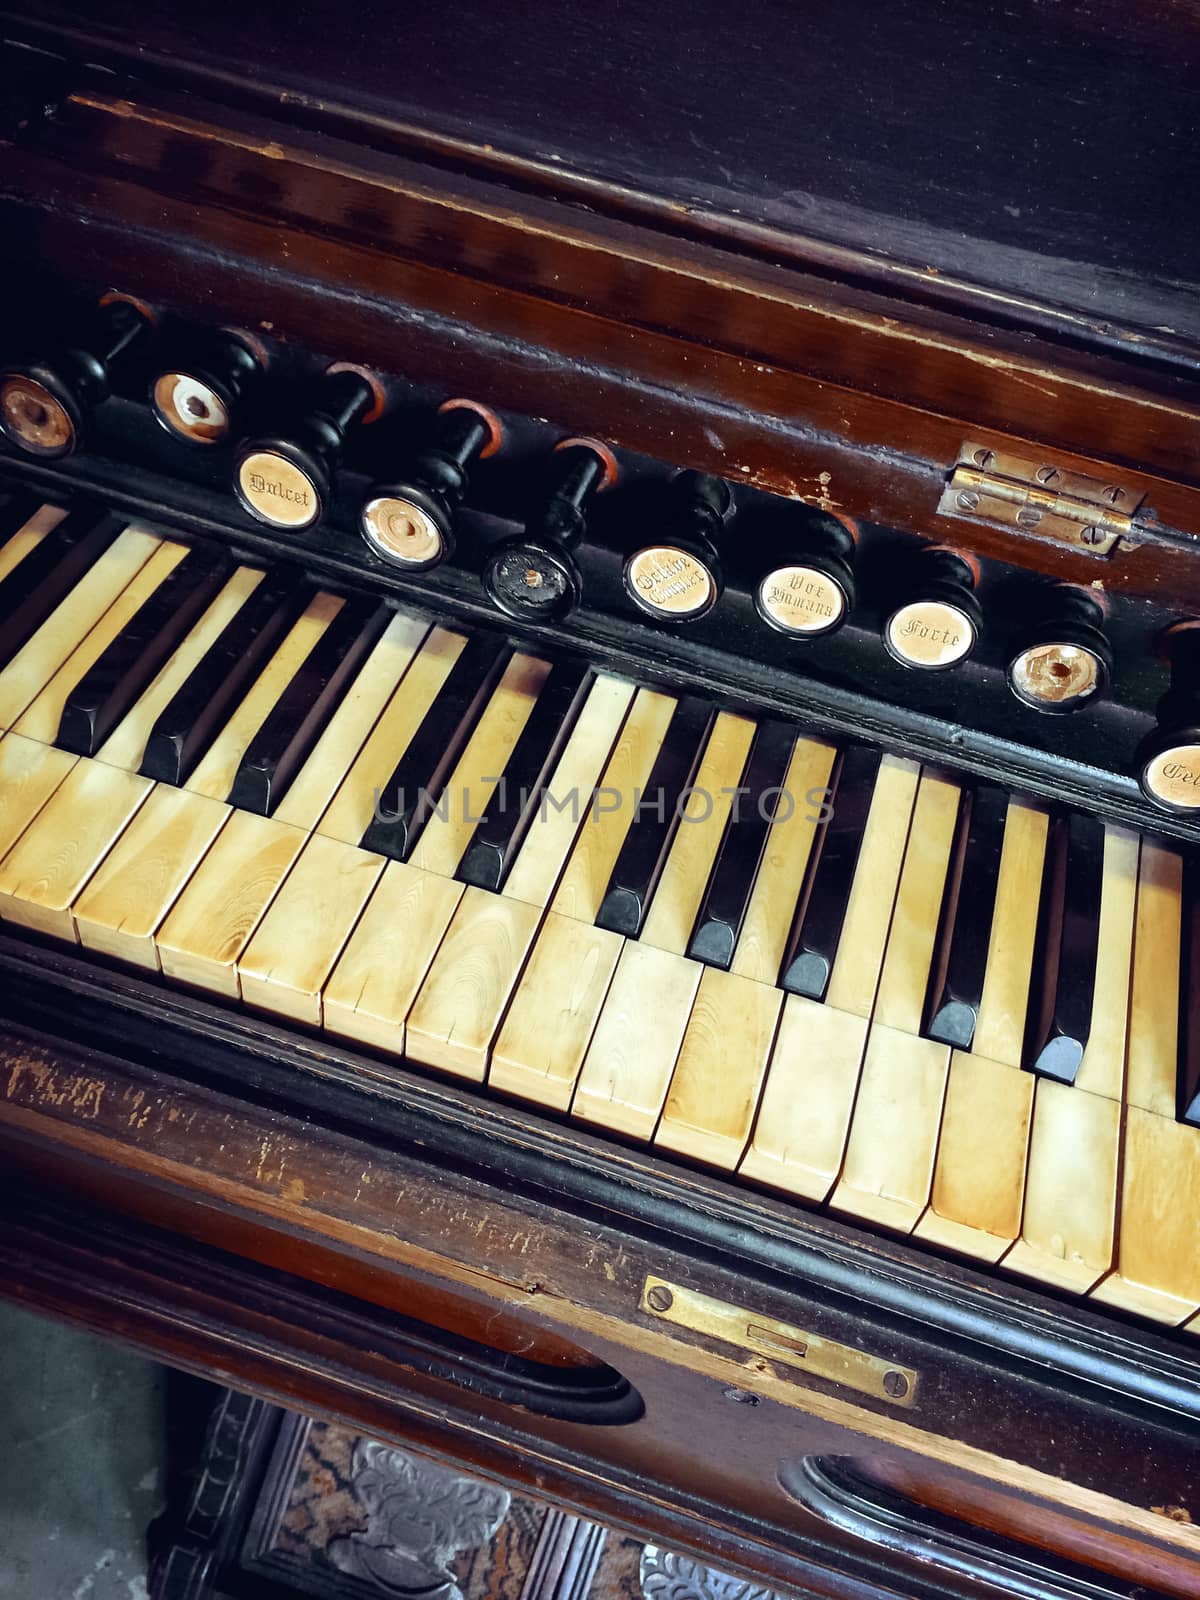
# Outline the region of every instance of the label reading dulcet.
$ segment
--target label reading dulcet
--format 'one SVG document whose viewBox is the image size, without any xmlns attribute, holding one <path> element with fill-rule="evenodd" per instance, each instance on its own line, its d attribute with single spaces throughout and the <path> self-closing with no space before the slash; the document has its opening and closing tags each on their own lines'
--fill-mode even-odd
<svg viewBox="0 0 1200 1600">
<path fill-rule="evenodd" d="M 239 486 L 246 503 L 261 520 L 283 528 L 303 528 L 315 521 L 320 509 L 319 495 L 309 477 L 285 457 L 269 452 L 257 451 L 247 456 L 238 467 Z"/>
</svg>

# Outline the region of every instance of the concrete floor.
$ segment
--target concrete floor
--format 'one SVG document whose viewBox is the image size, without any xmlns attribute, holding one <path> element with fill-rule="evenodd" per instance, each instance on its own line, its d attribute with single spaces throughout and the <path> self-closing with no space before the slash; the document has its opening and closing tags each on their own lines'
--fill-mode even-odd
<svg viewBox="0 0 1200 1600">
<path fill-rule="evenodd" d="M 0 1597 L 4 1600 L 146 1600 L 145 1529 L 161 1505 L 163 1458 L 163 1372 L 159 1367 L 96 1339 L 0 1303 Z"/>
</svg>

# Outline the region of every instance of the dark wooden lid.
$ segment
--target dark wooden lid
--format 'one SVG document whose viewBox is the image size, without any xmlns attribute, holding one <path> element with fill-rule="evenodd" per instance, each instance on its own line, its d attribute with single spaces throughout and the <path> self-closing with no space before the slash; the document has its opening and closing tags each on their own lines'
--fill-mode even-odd
<svg viewBox="0 0 1200 1600">
<path fill-rule="evenodd" d="M 110 0 L 98 21 L 87 5 L 47 4 L 30 17 L 8 13 L 4 33 L 129 72 L 356 136 L 368 144 L 424 148 L 444 160 L 502 170 L 514 181 L 585 198 L 597 209 L 653 214 L 677 232 L 700 232 L 781 261 L 799 259 L 849 281 L 874 281 L 1008 325 L 1054 326 L 1084 344 L 1133 347 L 1187 364 L 1200 337 L 1200 217 L 1195 129 L 1200 68 L 1200 15 L 1180 0 L 1019 1 L 970 7 L 947 0 L 884 3 L 694 0 L 685 8 L 648 0 L 549 8 L 481 0 L 306 0 L 265 20 L 247 5 L 207 4 L 201 12 L 162 0 Z"/>
</svg>

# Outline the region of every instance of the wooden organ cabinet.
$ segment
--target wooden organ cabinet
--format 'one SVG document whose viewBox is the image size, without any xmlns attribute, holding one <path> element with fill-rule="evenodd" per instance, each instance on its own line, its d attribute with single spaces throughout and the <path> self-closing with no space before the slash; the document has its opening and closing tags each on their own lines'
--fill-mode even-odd
<svg viewBox="0 0 1200 1600">
<path fill-rule="evenodd" d="M 580 8 L 310 0 L 288 12 L 115 0 L 101 11 L 52 2 L 4 12 L 0 64 L 0 1293 L 257 1396 L 606 1523 L 759 1587 L 834 1600 L 1112 1600 L 1200 1593 L 1200 876 L 1200 317 L 1195 136 L 1200 30 L 1185 6 L 1018 0 L 1011 7 L 651 4 Z"/>
</svg>

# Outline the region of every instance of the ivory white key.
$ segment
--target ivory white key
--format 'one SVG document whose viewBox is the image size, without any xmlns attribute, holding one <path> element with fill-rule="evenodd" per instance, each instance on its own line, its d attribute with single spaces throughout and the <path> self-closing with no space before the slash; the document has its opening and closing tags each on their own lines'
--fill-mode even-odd
<svg viewBox="0 0 1200 1600">
<path fill-rule="evenodd" d="M 791 801 L 790 809 L 781 805 L 768 834 L 766 846 L 747 908 L 731 967 L 733 973 L 770 985 L 776 984 L 786 951 L 794 914 L 805 877 L 817 825 L 822 820 L 835 753 L 833 746 L 802 737 L 796 741 L 785 781 L 785 790 Z"/>
<path fill-rule="evenodd" d="M 320 834 L 358 847 L 373 818 L 378 796 L 418 729 L 467 642 L 464 636 L 437 625 L 428 632 L 405 674 L 402 691 L 393 695 L 316 826 Z"/>
<path fill-rule="evenodd" d="M 934 952 L 939 913 L 954 843 L 960 800 L 960 786 L 936 774 L 925 773 L 918 788 L 841 1176 L 830 1200 L 834 1209 L 905 1232 L 918 1222 L 929 1198 L 950 1055 L 949 1047 L 919 1035 Z"/>
<path fill-rule="evenodd" d="M 405 1051 L 405 1020 L 464 892 L 461 883 L 414 868 L 411 864 L 389 861 L 360 919 L 349 938 L 322 994 L 322 1017 L 325 1030 L 398 1056 Z"/>
<path fill-rule="evenodd" d="M 1045 813 L 1014 799 L 1008 805 L 973 1052 L 952 1052 L 929 1208 L 916 1226 L 918 1236 L 981 1259 L 998 1260 L 1020 1231 L 1035 1078 L 1021 1067 L 1048 822 Z"/>
<path fill-rule="evenodd" d="M 643 943 L 681 954 L 685 951 L 726 824 L 755 732 L 753 721 L 723 712 L 715 720 L 693 786 L 694 793 L 687 800 L 638 939 Z"/>
<path fill-rule="evenodd" d="M 317 1025 L 321 1018 L 321 993 L 381 873 L 385 857 L 316 833 L 305 847 L 237 964 L 242 997 L 249 1003 Z M 549 664 L 528 655 L 514 655 L 491 695 L 443 793 L 441 807 L 428 820 L 410 861 L 415 869 L 450 878 L 465 848 L 549 671 Z M 304 942 L 294 938 L 297 926 L 309 930 Z"/>
<path fill-rule="evenodd" d="M 692 917 L 662 918 L 672 935 L 661 958 L 653 960 L 636 945 L 623 951 L 604 1017 L 581 1075 L 574 1107 L 576 1116 L 649 1139 L 671 1092 L 676 1097 L 659 1138 L 664 1143 L 725 1165 L 738 1158 L 746 1143 L 745 1108 L 754 1116 L 765 1062 L 756 1052 L 768 1029 L 773 1039 L 778 1007 L 756 988 L 710 983 L 709 990 L 723 989 L 743 1021 L 743 1032 L 731 1042 L 729 1060 L 737 1059 L 737 1072 L 723 1086 L 712 1107 L 722 1118 L 721 1127 L 693 1128 L 697 1106 L 703 1106 L 711 1070 L 701 1016 L 693 1036 L 688 1023 L 709 969 L 684 957 Z M 834 756 L 833 748 L 801 738 L 793 749 L 784 786 L 792 804 L 781 806 L 769 832 L 734 954 L 731 976 L 774 990 Z M 702 897 L 707 871 L 698 875 L 689 903 Z M 658 901 L 657 896 L 640 943 L 646 944 Z M 680 844 L 677 839 L 667 866 L 670 871 Z M 679 1069 L 685 1036 L 692 1041 Z"/>
<path fill-rule="evenodd" d="M 401 689 L 426 632 L 426 624 L 398 613 L 378 641 L 272 817 L 267 818 L 238 813 L 230 817 L 176 899 L 168 900 L 156 941 L 163 971 L 183 981 L 235 995 L 239 992 L 236 963 L 250 937 L 363 746 Z"/>
<path fill-rule="evenodd" d="M 488 1078 L 489 1086 L 562 1112 L 569 1108 L 585 1054 L 624 942 L 620 935 L 550 911 L 547 915 L 494 1046 Z"/>
<path fill-rule="evenodd" d="M 1123 1125 L 1119 1221 L 1113 1270 L 1092 1292 L 1093 1299 L 1166 1323 L 1179 1324 L 1200 1309 L 1200 1130 L 1175 1120 L 1174 1086 L 1177 1066 L 1180 966 L 1181 871 L 1178 853 L 1147 841 L 1142 845 L 1129 1024 L 1128 1087 Z"/>
<path fill-rule="evenodd" d="M 0 917 L 73 942 L 76 935 L 70 912 L 71 904 L 150 791 L 151 781 L 93 761 L 79 760 L 0 864 Z"/>
<path fill-rule="evenodd" d="M 197 765 L 184 787 L 194 793 L 222 801 L 227 799 L 242 758 L 253 737 L 301 665 L 345 604 L 339 597 L 319 591 L 287 633 L 252 686 Z"/>
<path fill-rule="evenodd" d="M 150 733 L 159 716 L 263 578 L 261 568 L 241 567 L 235 571 L 129 712 L 115 728 L 97 753 L 97 759 L 133 772 L 141 767 Z"/>
<path fill-rule="evenodd" d="M 648 1141 L 658 1124 L 702 976 L 707 969 L 700 962 L 635 941 L 625 941 L 580 1071 L 571 1111 L 579 1119 Z"/>
<path fill-rule="evenodd" d="M 701 977 L 655 1139 L 656 1145 L 732 1171 L 741 1158 L 750 1136 L 784 998 L 781 990 L 717 968 L 708 968 Z"/>
<path fill-rule="evenodd" d="M 574 909 L 598 908 L 612 860 L 597 888 L 598 857 L 619 848 L 620 840 L 606 824 L 612 812 L 595 817 L 588 800 L 604 769 L 604 783 L 611 787 L 617 770 L 631 787 L 653 756 L 655 730 L 659 739 L 671 704 L 667 697 L 638 695 L 616 680 L 597 679 L 551 779 L 548 802 L 530 826 L 501 895 L 471 887 L 464 894 L 407 1018 L 406 1049 L 417 1061 L 481 1080 L 486 1072 L 491 1046 L 560 875 L 565 879 L 578 859 L 585 863 L 566 902 Z"/>
<path fill-rule="evenodd" d="M 1133 959 L 1133 979 L 1127 1058 L 1125 1104 L 1172 1120 L 1176 1117 L 1179 1034 L 1179 986 L 1182 974 L 1181 923 L 1183 886 L 1182 859 L 1177 851 L 1147 840 L 1142 841 L 1139 867 Z"/>
<path fill-rule="evenodd" d="M 386 859 L 375 854 L 314 834 L 308 841 L 238 960 L 238 981 L 244 1002 L 316 1026 L 321 1021 L 321 992 L 382 873 Z"/>
<path fill-rule="evenodd" d="M 41 627 L 29 638 L 0 674 L 0 731 L 11 727 L 82 642 L 158 548 L 161 540 L 146 530 L 133 526 L 126 528 L 92 566 Z"/>
<path fill-rule="evenodd" d="M 841 935 L 824 1003 L 793 995 L 787 996 L 749 1148 L 738 1169 L 746 1176 L 812 1199 L 825 1200 L 840 1174 L 863 1061 L 868 1024 L 875 1001 L 916 795 L 919 768 L 910 761 L 886 755 L 880 764 Z"/>
<path fill-rule="evenodd" d="M 622 949 L 621 936 L 551 912 L 542 928 L 497 1047 L 490 1083 L 561 1111 L 569 1106 Z M 681 961 L 731 807 L 735 788 L 754 734 L 753 722 L 723 713 L 716 718 L 657 885 L 637 945 L 672 952 Z M 632 1082 L 623 1090 L 643 1109 L 657 1092 L 657 1102 L 647 1135 L 652 1131 L 668 1087 L 670 1067 L 645 1052 L 633 1066 L 655 1083 Z M 611 1115 L 617 1082 L 610 1071 L 605 1081 L 609 1097 L 594 1110 Z M 591 1089 L 585 1089 L 578 1114 L 585 1115 Z M 538 1017 L 558 1018 L 555 1028 L 539 1025 Z M 591 1071 L 604 1071 L 596 1054 Z M 628 1005 L 628 988 L 617 1006 Z M 628 985 L 628 964 L 621 980 Z"/>
<path fill-rule="evenodd" d="M 151 970 L 158 970 L 159 960 L 154 935 L 231 814 L 230 808 L 221 802 L 161 783 L 145 800 L 73 905 L 72 914 L 79 941 L 86 947 Z"/>
<path fill-rule="evenodd" d="M 13 725 L 14 731 L 48 744 L 55 742 L 66 701 L 81 679 L 187 554 L 187 546 L 164 539 Z"/>
<path fill-rule="evenodd" d="M 7 854 L 76 764 L 77 757 L 11 733 L 0 737 L 0 861 Z"/>
<path fill-rule="evenodd" d="M 620 733 L 634 697 L 634 685 L 605 674 L 597 678 L 558 761 L 554 774 L 501 891 L 507 897 L 543 907 L 549 903 L 580 829 L 590 813 L 589 799 Z"/>
<path fill-rule="evenodd" d="M 1035 1090 L 1021 1235 L 1003 1260 L 1007 1269 L 1080 1294 L 1091 1288 L 1113 1266 L 1121 1122 L 1138 865 L 1137 837 L 1111 827 L 1106 831 L 1097 977 L 1091 1031 L 1075 1084 L 1069 1087 L 1041 1077 Z"/>
<path fill-rule="evenodd" d="M 1186 1321 L 1200 1309 L 1200 1129 L 1131 1105 L 1126 1110 L 1122 1135 L 1122 1170 L 1118 1234 L 1113 1271 L 1092 1292 L 1091 1298 L 1173 1326 Z"/>
<path fill-rule="evenodd" d="M 623 840 L 634 820 L 635 797 L 644 789 L 676 704 L 673 697 L 643 688 L 638 690 L 595 796 L 595 802 L 587 811 L 551 906 L 554 911 L 594 925 Z"/>
<path fill-rule="evenodd" d="M 72 910 L 81 943 L 140 965 L 158 966 L 154 935 L 231 814 L 228 806 L 221 801 L 163 784 L 156 789 L 112 849 Z M 301 826 L 317 812 L 369 730 L 403 670 L 420 629 L 407 618 L 397 617 L 376 645 L 322 735 L 308 762 L 276 811 L 275 819 Z M 138 765 L 156 716 L 262 579 L 261 571 L 245 568 L 234 574 L 164 669 L 114 731 L 98 758 Z"/>
<path fill-rule="evenodd" d="M 66 508 L 47 504 L 37 509 L 0 547 L 0 583 L 4 580 L 20 563 L 67 515 Z"/>
<path fill-rule="evenodd" d="M 484 815 L 506 763 L 528 718 L 551 668 L 549 662 L 524 654 L 513 655 L 480 717 L 447 784 L 441 807 L 429 818 L 409 859 L 418 868 L 450 878 L 455 872 L 477 824 Z"/>
</svg>

